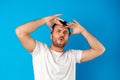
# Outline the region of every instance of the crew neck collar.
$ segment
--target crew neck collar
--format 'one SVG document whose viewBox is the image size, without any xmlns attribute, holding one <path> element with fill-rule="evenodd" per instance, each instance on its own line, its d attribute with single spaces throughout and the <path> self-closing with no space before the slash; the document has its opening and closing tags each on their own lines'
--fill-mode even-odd
<svg viewBox="0 0 120 80">
<path fill-rule="evenodd" d="M 53 54 L 57 56 L 61 56 L 64 52 L 65 51 L 59 52 L 58 52 L 54 50 L 49 47 L 50 50 L 52 54 Z"/>
<path fill-rule="evenodd" d="M 51 48 L 51 46 L 49 47 L 50 49 L 51 50 L 57 53 L 63 53 L 64 52 L 64 48 L 63 51 L 59 52 L 60 51 L 56 51 Z"/>
</svg>

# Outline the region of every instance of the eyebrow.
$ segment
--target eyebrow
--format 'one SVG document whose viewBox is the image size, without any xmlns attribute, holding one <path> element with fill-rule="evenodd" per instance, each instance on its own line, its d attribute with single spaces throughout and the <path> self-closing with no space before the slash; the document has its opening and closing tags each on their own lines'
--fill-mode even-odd
<svg viewBox="0 0 120 80">
<path fill-rule="evenodd" d="M 69 32 L 68 29 L 64 29 L 66 30 L 63 30 L 65 32 Z M 62 31 L 62 29 L 58 28 L 58 29 L 55 30 L 57 31 L 59 30 Z"/>
</svg>

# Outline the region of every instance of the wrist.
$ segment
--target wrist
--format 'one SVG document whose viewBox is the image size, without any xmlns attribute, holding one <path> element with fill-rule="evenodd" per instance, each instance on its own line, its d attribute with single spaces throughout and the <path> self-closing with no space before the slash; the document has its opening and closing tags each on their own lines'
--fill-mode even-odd
<svg viewBox="0 0 120 80">
<path fill-rule="evenodd" d="M 44 17 L 43 20 L 45 23 L 45 25 L 48 21 L 48 18 L 47 20 L 48 17 Z"/>
<path fill-rule="evenodd" d="M 85 30 L 82 30 L 81 34 L 85 34 L 87 30 L 83 29 Z"/>
</svg>

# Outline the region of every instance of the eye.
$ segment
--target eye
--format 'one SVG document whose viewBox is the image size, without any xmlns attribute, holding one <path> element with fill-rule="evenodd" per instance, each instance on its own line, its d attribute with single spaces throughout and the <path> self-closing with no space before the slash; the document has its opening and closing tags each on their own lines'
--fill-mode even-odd
<svg viewBox="0 0 120 80">
<path fill-rule="evenodd" d="M 68 34 L 68 31 L 64 31 L 64 34 Z"/>
<path fill-rule="evenodd" d="M 60 31 L 61 30 L 57 30 L 58 34 Z"/>
</svg>

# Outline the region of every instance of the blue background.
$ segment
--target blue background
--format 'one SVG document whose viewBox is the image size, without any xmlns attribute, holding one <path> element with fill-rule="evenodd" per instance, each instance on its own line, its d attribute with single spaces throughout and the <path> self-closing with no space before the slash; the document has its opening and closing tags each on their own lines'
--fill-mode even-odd
<svg viewBox="0 0 120 80">
<path fill-rule="evenodd" d="M 100 41 L 101 41 L 106 48 L 106 50 L 104 54 L 99 57 L 95 59 L 81 64 L 77 64 L 76 76 L 77 80 L 120 80 L 120 62 L 119 55 L 120 57 L 119 48 L 120 50 L 119 45 L 120 45 L 119 41 L 120 39 L 119 35 L 120 19 L 120 1 L 118 0 L 0 0 L 0 80 L 32 80 L 34 79 L 32 63 L 32 58 L 28 51 L 24 49 L 17 37 L 15 33 L 15 30 L 18 26 L 30 21 L 35 20 L 40 18 L 58 13 L 64 14 L 60 17 L 68 21 L 72 21 L 74 19 L 78 20 L 80 23 L 82 25 L 92 34 Z M 88 43 L 87 42 L 82 35 L 72 35 L 68 43 L 65 48 L 66 49 L 88 49 L 89 47 Z M 33 38 L 48 44 L 49 45 L 51 44 L 50 37 L 49 38 L 50 30 L 46 25 L 42 25 L 44 26 L 38 29 L 30 35 L 33 37 Z"/>
</svg>

